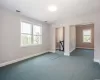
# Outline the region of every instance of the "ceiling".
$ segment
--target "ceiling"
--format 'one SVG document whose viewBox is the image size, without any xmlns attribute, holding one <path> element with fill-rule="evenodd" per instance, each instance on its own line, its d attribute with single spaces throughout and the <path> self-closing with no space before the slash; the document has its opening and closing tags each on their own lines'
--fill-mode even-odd
<svg viewBox="0 0 100 80">
<path fill-rule="evenodd" d="M 92 13 L 95 12 L 100 11 L 100 0 L 0 0 L 0 5 L 9 9 L 13 11 L 19 10 L 21 11 L 21 15 L 22 14 L 29 17 L 42 21 L 48 21 L 48 23 L 52 23 L 56 22 L 56 21 L 61 19 L 68 18 L 72 17 L 79 16 Z M 48 6 L 51 5 L 52 5 L 52 4 L 57 6 L 58 10 L 56 12 L 52 12 L 48 11 Z"/>
</svg>

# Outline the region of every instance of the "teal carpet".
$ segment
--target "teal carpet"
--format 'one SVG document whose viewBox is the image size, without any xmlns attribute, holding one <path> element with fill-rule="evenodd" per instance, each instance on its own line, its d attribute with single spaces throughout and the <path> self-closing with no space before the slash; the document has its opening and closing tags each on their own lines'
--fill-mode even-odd
<svg viewBox="0 0 100 80">
<path fill-rule="evenodd" d="M 64 56 L 62 53 L 56 52 L 56 54 L 52 53 L 47 53 L 43 55 L 33 58 L 17 63 L 4 67 L 0 68 L 0 80 L 91 80 L 100 79 L 100 65 L 98 63 L 94 63 L 93 60 L 93 50 L 76 49 L 74 52 L 72 52 L 70 57 Z"/>
</svg>

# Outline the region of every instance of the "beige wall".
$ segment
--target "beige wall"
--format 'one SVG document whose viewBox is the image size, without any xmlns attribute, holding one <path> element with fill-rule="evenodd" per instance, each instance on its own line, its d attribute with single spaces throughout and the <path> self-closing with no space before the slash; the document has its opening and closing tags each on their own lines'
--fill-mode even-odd
<svg viewBox="0 0 100 80">
<path fill-rule="evenodd" d="M 62 41 L 63 41 L 63 27 L 59 28 L 56 28 L 56 38 L 57 42 Z"/>
<path fill-rule="evenodd" d="M 90 24 L 86 25 L 77 25 L 76 28 L 76 47 L 79 48 L 94 48 L 94 25 L 93 24 Z M 92 38 L 91 39 L 91 43 L 84 43 L 83 40 L 83 30 L 89 30 L 87 29 L 91 29 L 91 34 Z"/>
<path fill-rule="evenodd" d="M 64 34 L 63 27 L 59 27 L 61 28 L 56 28 L 56 50 L 57 48 L 58 50 L 60 45 L 59 42 L 64 40 L 64 35 L 63 37 Z"/>
</svg>

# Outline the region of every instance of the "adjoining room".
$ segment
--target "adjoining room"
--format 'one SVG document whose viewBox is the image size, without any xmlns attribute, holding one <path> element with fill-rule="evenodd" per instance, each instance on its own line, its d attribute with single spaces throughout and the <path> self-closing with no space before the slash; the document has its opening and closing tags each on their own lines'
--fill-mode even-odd
<svg viewBox="0 0 100 80">
<path fill-rule="evenodd" d="M 55 45 L 56 49 L 56 52 L 58 52 L 62 54 L 64 54 L 64 36 L 65 38 L 64 33 L 65 35 L 64 31 L 64 27 L 58 27 L 60 28 L 56 28 L 56 32 L 55 36 L 56 40 L 55 38 L 56 47 Z"/>
<path fill-rule="evenodd" d="M 94 24 L 80 24 L 78 25 L 70 26 L 70 54 L 72 55 L 76 55 L 74 52 L 76 51 L 77 53 L 77 55 L 81 56 L 83 56 L 93 59 L 94 57 Z M 77 52 L 79 51 L 80 53 Z"/>
<path fill-rule="evenodd" d="M 90 50 L 91 51 L 92 50 L 93 52 L 94 48 L 94 24 L 79 24 L 81 25 L 70 26 L 70 52 L 74 51 L 76 49 L 86 50 L 89 51 Z M 95 56 L 93 54 L 90 55 Z"/>
<path fill-rule="evenodd" d="M 76 48 L 90 49 L 94 49 L 94 24 L 85 24 L 83 25 L 77 25 L 76 28 Z"/>
</svg>

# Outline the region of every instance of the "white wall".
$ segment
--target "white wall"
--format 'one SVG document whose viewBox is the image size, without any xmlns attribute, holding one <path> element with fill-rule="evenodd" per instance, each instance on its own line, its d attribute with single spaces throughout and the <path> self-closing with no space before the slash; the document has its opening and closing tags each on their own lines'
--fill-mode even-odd
<svg viewBox="0 0 100 80">
<path fill-rule="evenodd" d="M 70 27 L 69 26 L 65 26 L 65 34 L 64 47 L 64 53 L 65 51 L 64 55 L 68 55 L 69 57 L 70 53 L 69 54 L 70 51 L 70 45 L 69 47 L 70 43 L 70 37 L 69 39 L 70 33 L 69 34 L 70 30 Z"/>
<path fill-rule="evenodd" d="M 2 21 L 1 23 L 1 18 L 0 20 L 0 45 L 1 47 L 2 42 L 1 41 L 1 32 L 2 30 L 1 25 Z M 2 49 L 0 47 L 0 54 L 2 51 Z M 1 12 L 0 14 L 0 18 L 2 17 Z M 1 55 L 0 58 L 1 60 Z"/>
<path fill-rule="evenodd" d="M 56 37 L 55 39 L 56 34 L 55 36 L 56 30 L 56 28 L 52 26 L 50 28 L 50 50 L 51 52 L 55 52 L 56 48 L 56 42 L 55 44 L 56 41 Z"/>
<path fill-rule="evenodd" d="M 74 26 L 70 26 L 70 37 L 69 35 L 70 39 L 70 42 L 69 40 L 70 44 L 69 47 L 71 48 L 69 49 L 70 51 L 71 52 L 76 49 L 76 27 Z"/>
<path fill-rule="evenodd" d="M 64 19 L 56 22 L 58 23 L 54 24 L 53 23 L 53 27 L 63 26 L 62 25 L 66 27 L 69 27 L 70 25 L 83 24 L 94 23 L 94 59 L 100 60 L 100 36 L 99 38 L 100 32 L 100 13 L 96 13 L 94 14 L 84 15 L 80 17 L 76 17 L 72 19 L 73 18 L 69 19 Z M 67 37 L 67 41 L 66 39 L 65 42 L 66 43 L 68 43 L 69 37 L 70 36 L 64 36 Z M 69 45 L 66 45 L 65 43 L 65 50 L 66 49 L 67 49 Z M 65 35 L 68 33 L 69 34 L 69 32 L 65 32 L 67 33 Z M 54 29 L 55 28 L 53 28 L 53 29 Z M 54 43 L 54 42 L 53 41 L 53 43 Z"/>
<path fill-rule="evenodd" d="M 49 50 L 50 45 L 49 41 L 50 43 L 49 39 L 50 41 L 49 37 L 50 39 L 49 35 L 50 36 L 49 32 L 50 28 L 48 24 L 42 22 L 29 18 L 20 15 L 5 9 L 1 8 L 0 9 L 0 43 L 3 43 L 1 44 L 0 45 L 0 63 L 2 63 L 13 60 L 24 57 L 38 53 L 44 52 Z M 42 40 L 43 38 L 42 43 L 42 45 L 33 46 L 23 47 L 20 46 L 20 30 L 21 32 L 20 28 L 21 30 L 20 25 L 20 21 L 23 20 L 28 21 L 35 24 L 42 24 L 42 29 L 43 35 Z"/>
</svg>

